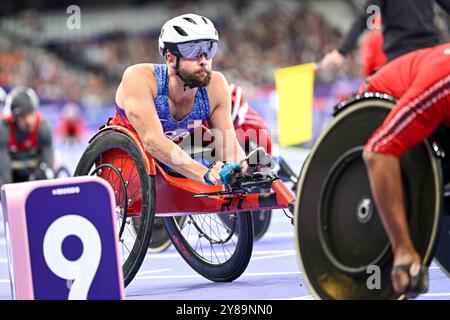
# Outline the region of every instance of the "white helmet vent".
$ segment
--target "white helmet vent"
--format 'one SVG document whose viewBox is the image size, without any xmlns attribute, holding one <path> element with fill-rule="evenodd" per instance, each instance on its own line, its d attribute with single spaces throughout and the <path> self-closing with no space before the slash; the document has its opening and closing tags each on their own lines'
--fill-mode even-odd
<svg viewBox="0 0 450 320">
<path fill-rule="evenodd" d="M 197 24 L 192 18 L 188 17 L 184 17 L 182 18 L 192 23 L 197 25 Z"/>
<path fill-rule="evenodd" d="M 181 27 L 177 26 L 173 26 L 173 27 L 178 33 L 179 34 L 182 36 L 188 36 L 188 35 Z"/>
</svg>

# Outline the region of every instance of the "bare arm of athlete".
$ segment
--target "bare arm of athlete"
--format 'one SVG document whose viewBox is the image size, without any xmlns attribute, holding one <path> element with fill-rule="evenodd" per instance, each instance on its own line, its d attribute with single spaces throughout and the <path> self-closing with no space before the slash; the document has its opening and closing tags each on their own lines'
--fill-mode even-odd
<svg viewBox="0 0 450 320">
<path fill-rule="evenodd" d="M 152 81 L 155 82 L 154 73 L 150 70 L 139 65 L 129 67 L 125 72 L 122 79 L 123 101 L 125 112 L 130 122 L 138 134 L 146 150 L 155 158 L 188 178 L 204 183 L 204 175 L 208 169 L 198 162 L 194 160 L 177 145 L 165 136 L 154 104 L 154 98 L 156 88 L 152 88 Z M 212 170 L 210 176 L 210 180 L 215 184 L 221 183 L 220 177 L 216 171 Z"/>
</svg>

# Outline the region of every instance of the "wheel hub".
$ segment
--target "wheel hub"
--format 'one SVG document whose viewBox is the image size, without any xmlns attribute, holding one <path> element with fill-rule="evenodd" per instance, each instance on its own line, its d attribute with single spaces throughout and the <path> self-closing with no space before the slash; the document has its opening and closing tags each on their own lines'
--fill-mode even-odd
<svg viewBox="0 0 450 320">
<path fill-rule="evenodd" d="M 373 215 L 373 203 L 371 199 L 369 198 L 363 198 L 359 203 L 357 208 L 356 215 L 357 220 L 362 224 L 364 224 L 370 221 Z"/>
</svg>

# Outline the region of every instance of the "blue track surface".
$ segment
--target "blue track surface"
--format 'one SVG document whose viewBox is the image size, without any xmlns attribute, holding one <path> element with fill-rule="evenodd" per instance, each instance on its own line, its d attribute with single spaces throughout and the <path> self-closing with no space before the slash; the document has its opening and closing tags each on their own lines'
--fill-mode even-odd
<svg viewBox="0 0 450 320">
<path fill-rule="evenodd" d="M 127 299 L 191 300 L 201 300 L 282 299 L 313 299 L 304 282 L 296 255 L 294 228 L 281 210 L 277 210 L 273 214 L 271 224 L 267 233 L 260 240 L 255 243 L 251 260 L 247 269 L 241 277 L 230 283 L 214 283 L 200 276 L 188 266 L 172 246 L 162 253 L 148 253 L 139 273 L 133 281 L 126 289 Z M 450 299 L 450 279 L 433 263 L 430 269 L 430 289 L 428 293 L 419 297 L 419 299 Z M 11 299 L 9 274 L 6 256 L 3 222 L 0 222 L 0 299 Z M 281 152 L 288 162 L 298 172 L 306 153 L 297 149 L 288 149 Z"/>
</svg>

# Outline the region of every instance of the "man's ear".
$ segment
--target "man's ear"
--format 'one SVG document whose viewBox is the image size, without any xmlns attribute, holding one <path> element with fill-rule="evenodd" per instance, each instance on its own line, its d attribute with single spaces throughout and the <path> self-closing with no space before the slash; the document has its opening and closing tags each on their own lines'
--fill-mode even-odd
<svg viewBox="0 0 450 320">
<path fill-rule="evenodd" d="M 176 56 L 174 55 L 169 51 L 167 51 L 166 54 L 166 60 L 169 66 L 173 68 L 177 67 L 176 66 Z"/>
</svg>

